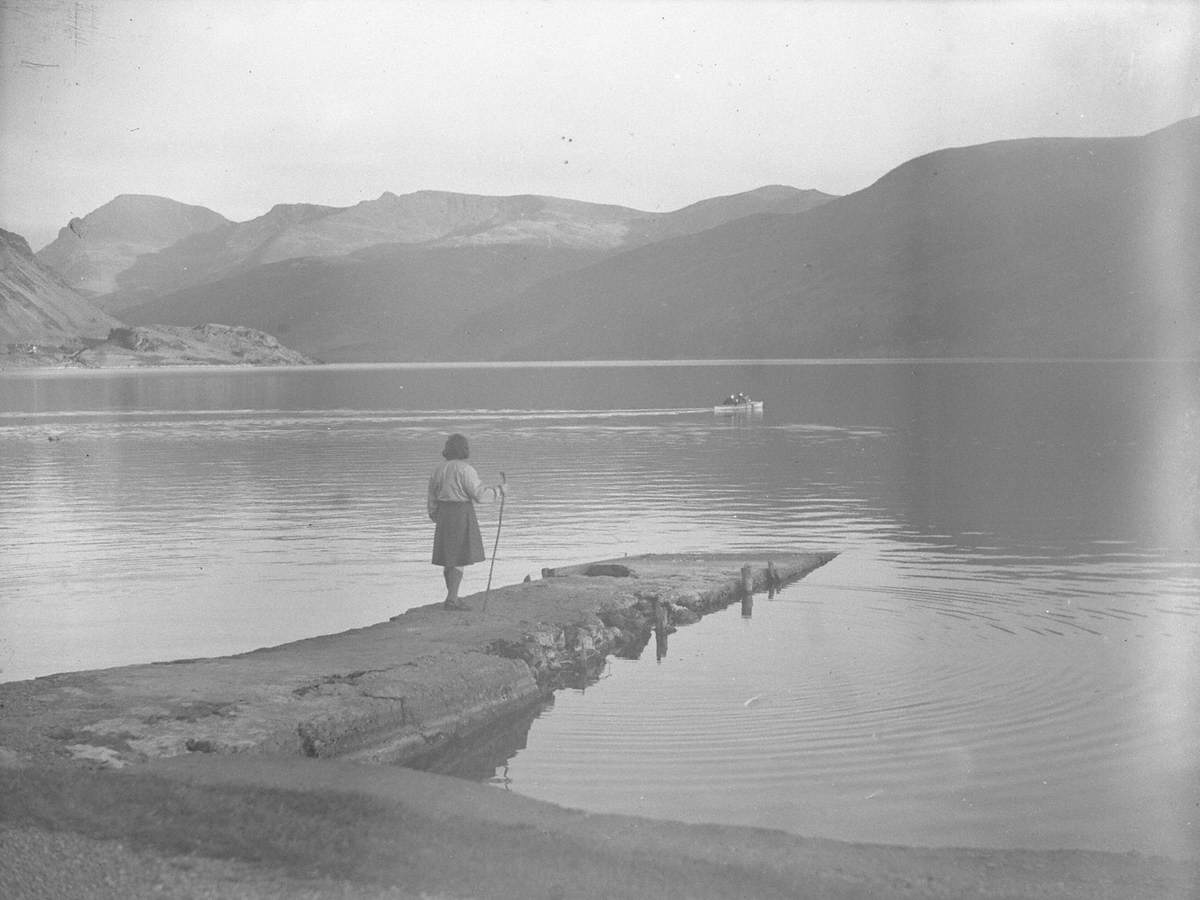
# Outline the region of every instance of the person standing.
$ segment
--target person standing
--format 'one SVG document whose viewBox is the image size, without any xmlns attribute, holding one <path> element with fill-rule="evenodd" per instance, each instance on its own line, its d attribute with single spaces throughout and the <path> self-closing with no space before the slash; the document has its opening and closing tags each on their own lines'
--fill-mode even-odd
<svg viewBox="0 0 1200 900">
<path fill-rule="evenodd" d="M 443 606 L 447 609 L 458 610 L 470 608 L 459 600 L 458 592 L 463 576 L 463 567 L 486 559 L 474 504 L 505 495 L 505 485 L 484 486 L 474 467 L 469 462 L 469 442 L 463 434 L 449 435 L 442 452 L 444 461 L 436 466 L 429 480 L 427 505 L 430 519 L 436 523 L 431 563 L 442 567 L 447 593 Z"/>
</svg>

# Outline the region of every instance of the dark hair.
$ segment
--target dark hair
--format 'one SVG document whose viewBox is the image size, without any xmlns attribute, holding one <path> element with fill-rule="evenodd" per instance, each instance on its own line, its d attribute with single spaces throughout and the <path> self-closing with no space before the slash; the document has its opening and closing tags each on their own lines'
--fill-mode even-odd
<svg viewBox="0 0 1200 900">
<path fill-rule="evenodd" d="M 449 436 L 446 441 L 445 446 L 442 452 L 443 457 L 448 460 L 455 459 L 462 459 L 464 460 L 469 458 L 469 447 L 467 439 L 464 435 L 455 433 Z"/>
</svg>

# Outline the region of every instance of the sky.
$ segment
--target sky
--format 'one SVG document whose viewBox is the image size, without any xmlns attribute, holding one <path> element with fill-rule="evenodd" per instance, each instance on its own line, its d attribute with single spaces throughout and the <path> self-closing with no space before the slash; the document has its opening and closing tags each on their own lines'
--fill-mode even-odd
<svg viewBox="0 0 1200 900">
<path fill-rule="evenodd" d="M 866 187 L 898 164 L 934 149 L 1031 136 L 1137 136 L 1200 113 L 1200 0 L 973 2 L 705 0 L 434 0 L 0 0 L 0 227 L 22 234 L 39 250 L 65 225 L 123 193 L 154 194 L 208 207 L 237 222 L 254 218 L 278 203 L 312 202 L 339 206 L 424 189 L 499 195 L 534 193 L 668 212 L 706 198 L 778 183 L 842 194 Z"/>
</svg>

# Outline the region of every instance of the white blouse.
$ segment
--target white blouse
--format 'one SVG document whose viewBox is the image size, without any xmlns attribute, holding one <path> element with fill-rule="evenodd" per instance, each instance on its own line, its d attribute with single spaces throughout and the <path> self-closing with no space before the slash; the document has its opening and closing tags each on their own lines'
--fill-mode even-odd
<svg viewBox="0 0 1200 900">
<path fill-rule="evenodd" d="M 475 468 L 464 460 L 452 459 L 438 464 L 434 470 L 429 481 L 427 506 L 430 519 L 436 520 L 437 506 L 439 501 L 452 502 L 485 502 L 489 491 L 493 499 L 498 493 L 497 488 L 484 486 Z"/>
</svg>

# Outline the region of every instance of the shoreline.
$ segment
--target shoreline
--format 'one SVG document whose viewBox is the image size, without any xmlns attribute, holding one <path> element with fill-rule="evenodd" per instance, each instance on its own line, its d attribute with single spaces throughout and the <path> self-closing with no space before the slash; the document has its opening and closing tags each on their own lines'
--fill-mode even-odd
<svg viewBox="0 0 1200 900">
<path fill-rule="evenodd" d="M 267 370 L 306 370 L 316 368 L 335 371 L 506 369 L 739 367 L 833 366 L 996 365 L 1153 364 L 1186 365 L 1200 363 L 1200 356 L 1087 357 L 812 357 L 786 358 L 699 358 L 500 360 L 396 361 L 329 362 L 320 359 L 304 364 L 284 362 L 178 362 L 114 364 L 93 364 L 70 361 L 66 356 L 40 361 L 27 356 L 0 354 L 0 374 L 65 372 L 78 373 L 170 371 L 185 372 L 226 369 L 242 371 Z"/>
<path fill-rule="evenodd" d="M 298 758 L 194 755 L 164 760 L 130 770 L 92 772 L 0 766 L 0 848 L 20 848 L 20 856 L 0 860 L 0 893 L 15 900 L 30 897 L 126 898 L 132 896 L 271 898 L 580 898 L 814 898 L 1056 898 L 1070 900 L 1188 900 L 1200 884 L 1200 864 L 1153 856 L 1074 850 L 935 848 L 842 842 L 758 828 L 694 824 L 577 811 L 469 781 L 397 767 Z M 53 890 L 30 889 L 51 881 Z"/>
<path fill-rule="evenodd" d="M 410 610 L 393 621 L 232 656 L 62 674 L 0 685 L 0 831 L 31 849 L 18 861 L 0 858 L 0 892 L 20 898 L 23 882 L 53 865 L 55 842 L 81 841 L 79 852 L 170 875 L 178 859 L 204 860 L 189 871 L 218 896 L 422 896 L 639 896 L 850 897 L 1189 897 L 1200 884 L 1200 860 L 1074 850 L 941 849 L 844 843 L 755 828 L 698 825 L 578 812 L 475 783 L 398 767 L 535 704 L 559 687 L 592 677 L 608 654 L 637 651 L 657 628 L 671 630 L 782 582 L 797 580 L 837 555 L 830 552 L 634 556 L 543 571 L 543 579 L 491 590 L 465 598 L 471 610 L 451 613 L 433 605 Z M 744 591 L 742 565 L 751 564 L 751 594 Z M 198 885 L 188 881 L 177 895 L 190 897 Z M 5 891 L 6 868 L 19 880 Z M 248 821 L 256 836 L 238 831 Z"/>
</svg>

